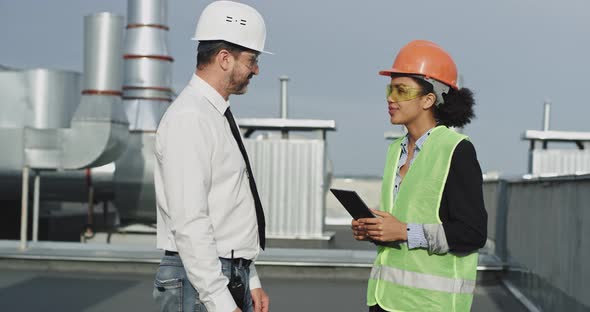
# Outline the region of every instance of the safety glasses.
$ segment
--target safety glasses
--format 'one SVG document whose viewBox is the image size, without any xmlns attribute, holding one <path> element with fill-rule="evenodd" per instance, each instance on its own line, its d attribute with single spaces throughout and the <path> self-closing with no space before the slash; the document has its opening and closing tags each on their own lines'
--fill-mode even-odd
<svg viewBox="0 0 590 312">
<path fill-rule="evenodd" d="M 255 67 L 259 66 L 258 63 L 258 59 L 259 55 L 251 53 L 243 52 L 242 54 L 246 55 L 245 60 L 246 58 L 246 63 L 241 63 L 244 65 L 249 69 L 253 71 Z M 238 62 L 240 62 L 239 59 Z"/>
<path fill-rule="evenodd" d="M 393 85 L 389 84 L 386 87 L 386 95 L 388 100 L 390 97 L 393 102 L 397 102 L 408 101 L 419 97 L 423 95 L 423 91 L 419 88 L 415 88 L 402 84 L 397 84 Z"/>
</svg>

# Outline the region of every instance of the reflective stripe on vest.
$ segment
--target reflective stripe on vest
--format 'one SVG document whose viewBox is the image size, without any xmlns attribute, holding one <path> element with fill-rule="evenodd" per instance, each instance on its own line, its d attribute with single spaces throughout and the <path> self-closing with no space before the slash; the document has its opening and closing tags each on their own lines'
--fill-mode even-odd
<svg viewBox="0 0 590 312">
<path fill-rule="evenodd" d="M 474 292 L 476 281 L 472 280 L 457 279 L 438 276 L 422 273 L 407 271 L 401 269 L 385 266 L 373 266 L 370 277 L 372 279 L 381 280 L 408 287 L 418 288 L 449 293 L 461 293 L 470 294 Z"/>
</svg>

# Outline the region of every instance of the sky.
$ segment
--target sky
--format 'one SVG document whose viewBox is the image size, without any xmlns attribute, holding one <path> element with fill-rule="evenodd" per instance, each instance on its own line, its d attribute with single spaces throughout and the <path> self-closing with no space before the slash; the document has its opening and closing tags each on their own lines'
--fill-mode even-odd
<svg viewBox="0 0 590 312">
<path fill-rule="evenodd" d="M 377 75 L 377 71 L 390 67 L 398 50 L 411 40 L 422 39 L 436 42 L 452 55 L 467 87 L 474 90 L 476 119 L 462 131 L 474 142 L 483 172 L 496 171 L 508 176 L 527 173 L 528 143 L 520 138 L 527 129 L 539 130 L 542 126 L 543 104 L 547 98 L 552 101 L 551 130 L 590 131 L 590 104 L 585 92 L 590 80 L 590 1 L 507 0 L 409 1 L 377 0 L 365 1 L 291 0 L 241 1 L 252 5 L 263 15 L 267 26 L 266 49 L 276 55 L 262 55 L 260 59 L 260 75 L 254 78 L 246 95 L 231 97 L 232 109 L 237 117 L 274 118 L 280 116 L 279 75 L 289 75 L 289 118 L 336 120 L 337 131 L 328 134 L 328 151 L 336 176 L 381 176 L 388 143 L 384 138 L 384 132 L 400 129 L 390 124 L 384 93 L 388 78 Z M 39 67 L 83 71 L 83 15 L 104 11 L 125 15 L 127 2 L 123 0 L 0 0 L 0 65 L 19 68 Z M 196 44 L 191 39 L 200 12 L 210 1 L 170 0 L 168 6 L 169 48 L 173 57 L 173 88 L 179 92 L 194 73 Z"/>
</svg>

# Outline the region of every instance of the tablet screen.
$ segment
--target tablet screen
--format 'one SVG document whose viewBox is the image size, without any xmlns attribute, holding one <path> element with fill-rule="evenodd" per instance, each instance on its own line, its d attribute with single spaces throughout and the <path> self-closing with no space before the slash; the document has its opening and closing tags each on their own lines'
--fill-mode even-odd
<svg viewBox="0 0 590 312">
<path fill-rule="evenodd" d="M 330 190 L 338 200 L 355 220 L 361 218 L 373 218 L 375 217 L 367 206 L 355 191 L 347 190 L 334 189 L 330 189 Z"/>
</svg>

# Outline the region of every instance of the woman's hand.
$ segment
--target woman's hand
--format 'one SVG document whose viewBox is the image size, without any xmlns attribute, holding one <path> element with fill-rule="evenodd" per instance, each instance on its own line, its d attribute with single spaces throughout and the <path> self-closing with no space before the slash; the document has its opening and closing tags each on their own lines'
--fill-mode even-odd
<svg viewBox="0 0 590 312">
<path fill-rule="evenodd" d="M 358 221 L 353 219 L 351 223 L 351 227 L 353 235 L 353 237 L 357 240 L 361 241 L 365 241 L 370 240 L 367 234 L 363 224 Z"/>
<path fill-rule="evenodd" d="M 361 225 L 365 232 L 365 238 L 367 234 L 370 240 L 380 242 L 407 241 L 407 225 L 399 220 L 389 213 L 377 210 L 371 209 L 372 211 L 379 218 L 363 218 L 356 221 Z M 353 232 L 354 230 L 354 220 L 353 222 Z"/>
</svg>

